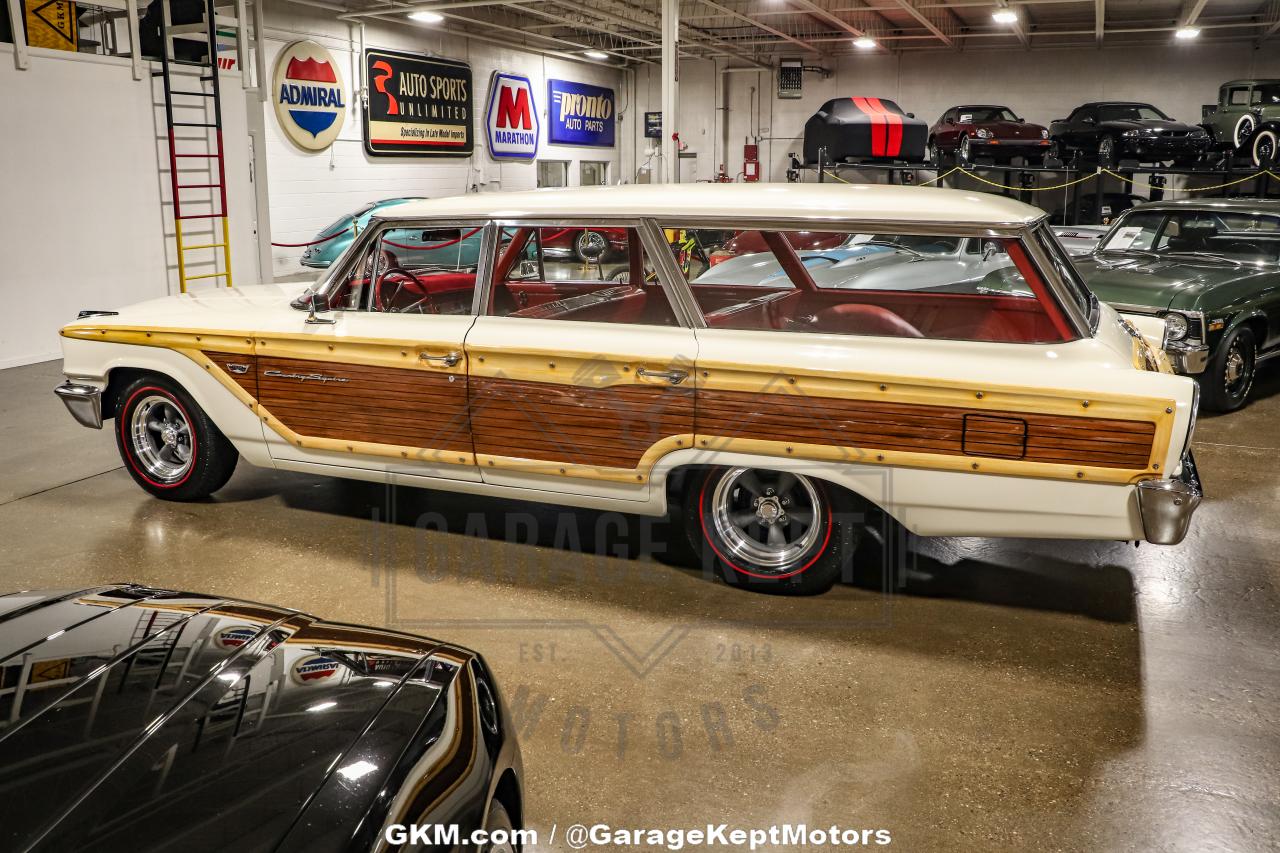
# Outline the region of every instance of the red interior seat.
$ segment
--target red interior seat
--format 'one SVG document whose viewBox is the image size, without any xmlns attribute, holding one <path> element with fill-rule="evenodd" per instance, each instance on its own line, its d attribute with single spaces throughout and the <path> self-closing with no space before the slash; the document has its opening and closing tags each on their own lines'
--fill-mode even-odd
<svg viewBox="0 0 1280 853">
<path fill-rule="evenodd" d="M 924 337 L 920 330 L 891 310 L 879 306 L 866 304 L 840 304 L 821 310 L 816 316 L 812 325 L 813 331 L 882 336 L 920 338 Z"/>
</svg>

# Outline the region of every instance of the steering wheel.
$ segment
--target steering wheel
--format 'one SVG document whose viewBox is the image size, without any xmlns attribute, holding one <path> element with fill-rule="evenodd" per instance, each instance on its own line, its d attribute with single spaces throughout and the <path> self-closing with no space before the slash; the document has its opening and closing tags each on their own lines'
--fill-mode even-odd
<svg viewBox="0 0 1280 853">
<path fill-rule="evenodd" d="M 374 289 L 374 303 L 385 313 L 408 313 L 416 310 L 417 313 L 440 313 L 425 285 L 411 272 L 399 266 L 391 266 L 386 269 L 379 278 Z M 406 284 L 410 279 L 422 294 L 420 298 L 398 310 L 392 307 Z M 394 291 L 384 300 L 382 293 L 382 287 L 388 276 L 398 276 Z"/>
</svg>

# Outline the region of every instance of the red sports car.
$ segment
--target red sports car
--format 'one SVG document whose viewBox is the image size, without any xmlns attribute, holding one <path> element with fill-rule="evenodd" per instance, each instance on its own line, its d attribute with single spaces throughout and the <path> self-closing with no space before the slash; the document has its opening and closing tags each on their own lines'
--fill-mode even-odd
<svg viewBox="0 0 1280 853">
<path fill-rule="evenodd" d="M 1049 132 L 1045 127 L 1027 122 L 1005 106 L 993 105 L 963 105 L 949 108 L 929 131 L 927 151 L 931 162 L 940 163 L 947 158 L 954 158 L 959 164 L 969 164 L 979 157 L 991 157 L 996 163 L 1007 163 L 1017 156 L 1022 156 L 1026 165 L 1042 165 L 1050 146 Z"/>
<path fill-rule="evenodd" d="M 545 257 L 555 259 L 567 259 L 574 258 L 583 262 L 593 262 L 597 259 L 606 260 L 626 252 L 626 229 L 614 228 L 583 229 L 567 228 L 556 232 L 549 232 L 543 239 L 543 252 Z"/>
</svg>

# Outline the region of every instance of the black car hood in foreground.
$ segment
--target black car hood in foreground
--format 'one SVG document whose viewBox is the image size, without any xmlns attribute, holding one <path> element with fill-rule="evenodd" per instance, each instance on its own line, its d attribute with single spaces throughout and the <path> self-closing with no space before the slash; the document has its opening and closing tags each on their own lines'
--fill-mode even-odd
<svg viewBox="0 0 1280 853">
<path fill-rule="evenodd" d="M 7 850 L 342 850 L 374 848 L 385 824 L 417 820 L 480 826 L 497 764 L 513 760 L 514 745 L 503 746 L 504 719 L 482 662 L 471 652 L 407 634 L 320 621 L 295 610 L 125 584 L 74 591 L 0 595 L 0 848 Z"/>
</svg>

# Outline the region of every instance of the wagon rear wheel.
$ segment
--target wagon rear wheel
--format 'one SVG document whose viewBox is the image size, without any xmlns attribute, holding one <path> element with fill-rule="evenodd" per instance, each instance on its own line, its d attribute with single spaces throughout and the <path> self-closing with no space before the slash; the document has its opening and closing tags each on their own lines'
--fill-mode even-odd
<svg viewBox="0 0 1280 853">
<path fill-rule="evenodd" d="M 685 503 L 685 529 L 704 566 L 712 566 L 728 583 L 761 592 L 800 595 L 823 593 L 843 576 L 852 577 L 851 560 L 860 535 L 859 506 L 851 494 L 811 477 L 784 471 L 736 467 L 711 469 L 693 481 Z"/>
</svg>

